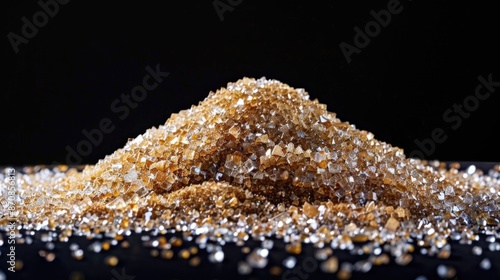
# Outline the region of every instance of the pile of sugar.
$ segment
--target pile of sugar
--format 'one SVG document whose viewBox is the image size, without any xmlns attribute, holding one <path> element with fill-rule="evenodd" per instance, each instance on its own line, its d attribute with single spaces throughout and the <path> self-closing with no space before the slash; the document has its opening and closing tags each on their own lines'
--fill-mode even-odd
<svg viewBox="0 0 500 280">
<path fill-rule="evenodd" d="M 82 171 L 64 166 L 25 171 L 17 174 L 16 219 L 25 229 L 61 229 L 60 240 L 66 240 L 74 233 L 90 235 L 100 232 L 119 234 L 130 231 L 174 228 L 197 235 L 223 231 L 232 242 L 244 241 L 250 236 L 277 236 L 289 241 L 311 242 L 320 246 L 345 247 L 354 240 L 376 241 L 380 244 L 396 239 L 403 241 L 410 236 L 422 235 L 439 248 L 451 235 L 471 230 L 473 226 L 498 228 L 500 215 L 499 207 L 500 179 L 498 166 L 486 175 L 481 171 L 448 169 L 438 162 L 430 163 L 406 158 L 403 150 L 374 138 L 373 134 L 341 121 L 321 103 L 310 99 L 306 92 L 275 80 L 244 78 L 214 92 L 196 106 L 172 115 L 165 124 L 150 129 L 129 142 L 122 148 Z M 5 200 L 8 186 L 7 176 L 4 171 L 0 188 Z M 8 208 L 2 208 L 0 215 L 9 216 Z"/>
</svg>

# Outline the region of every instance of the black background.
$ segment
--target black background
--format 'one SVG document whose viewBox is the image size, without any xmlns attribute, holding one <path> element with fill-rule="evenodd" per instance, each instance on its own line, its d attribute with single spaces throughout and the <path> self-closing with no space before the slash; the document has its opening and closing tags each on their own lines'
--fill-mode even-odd
<svg viewBox="0 0 500 280">
<path fill-rule="evenodd" d="M 6 34 L 11 32 L 21 35 L 22 16 L 32 21 L 33 14 L 41 9 L 36 1 L 9 1 L 2 4 L 2 65 L 5 69 L 3 76 L 1 119 L 0 165 L 50 164 L 56 161 L 64 164 L 67 154 L 66 147 L 76 148 L 79 142 L 86 139 L 81 130 L 98 128 L 100 119 L 110 118 L 116 127 L 114 131 L 104 135 L 102 143 L 94 147 L 89 155 L 82 158 L 81 163 L 95 163 L 147 129 L 164 123 L 171 114 L 201 101 L 208 93 L 245 76 L 277 79 L 294 87 L 305 88 L 311 96 L 326 104 L 342 120 L 374 133 L 377 138 L 403 148 L 407 154 L 418 148 L 414 140 L 428 138 L 435 127 L 441 127 L 449 138 L 425 157 L 431 159 L 473 161 L 500 161 L 498 139 L 494 134 L 500 123 L 500 88 L 485 101 L 455 130 L 443 118 L 444 112 L 474 93 L 480 75 L 487 77 L 491 72 L 493 80 L 500 81 L 499 65 L 498 10 L 489 4 L 449 1 L 400 1 L 403 8 L 359 54 L 352 55 L 352 62 L 348 64 L 339 47 L 341 41 L 353 45 L 356 26 L 363 29 L 373 18 L 369 11 L 386 9 L 388 1 L 366 1 L 362 3 L 347 1 L 296 2 L 288 1 L 233 1 L 232 11 L 225 11 L 221 22 L 212 1 L 161 1 L 162 5 L 135 1 L 121 1 L 109 6 L 98 2 L 73 0 L 65 5 L 60 5 L 59 12 L 15 53 Z M 157 64 L 170 75 L 122 121 L 110 108 L 111 103 L 141 83 L 148 65 L 154 68 Z"/>
</svg>

